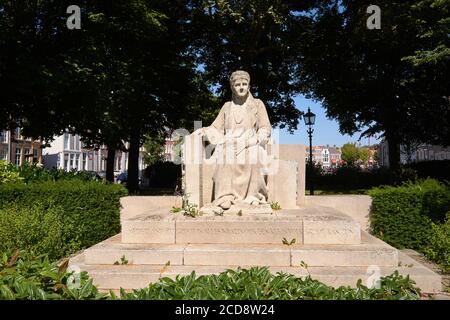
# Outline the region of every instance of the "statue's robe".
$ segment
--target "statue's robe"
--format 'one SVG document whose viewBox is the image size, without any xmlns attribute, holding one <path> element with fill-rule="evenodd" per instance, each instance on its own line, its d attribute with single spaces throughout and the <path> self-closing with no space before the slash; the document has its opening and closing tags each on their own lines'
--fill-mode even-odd
<svg viewBox="0 0 450 320">
<path fill-rule="evenodd" d="M 250 93 L 244 105 L 235 104 L 231 101 L 224 104 L 217 117 L 210 127 L 205 128 L 206 136 L 211 143 L 216 145 L 213 156 L 216 162 L 213 178 L 214 185 L 213 206 L 219 206 L 224 202 L 229 200 L 233 204 L 243 203 L 254 204 L 267 203 L 267 186 L 264 174 L 264 169 L 267 164 L 267 155 L 265 147 L 269 140 L 271 133 L 271 125 L 263 101 L 253 98 Z"/>
</svg>

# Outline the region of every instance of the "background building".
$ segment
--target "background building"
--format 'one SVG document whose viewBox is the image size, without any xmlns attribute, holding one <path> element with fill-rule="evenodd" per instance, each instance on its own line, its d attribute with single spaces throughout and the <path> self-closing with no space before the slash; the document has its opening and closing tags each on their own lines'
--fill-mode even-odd
<svg viewBox="0 0 450 320">
<path fill-rule="evenodd" d="M 171 137 L 167 137 L 165 140 L 164 153 L 164 161 L 174 161 L 175 157 L 175 142 Z"/>
<path fill-rule="evenodd" d="M 15 164 L 16 165 L 21 165 L 25 162 L 36 163 L 42 163 L 42 140 L 35 140 L 30 138 L 26 138 L 21 135 L 21 130 L 22 129 L 18 128 L 13 131 L 0 131 L 0 160 L 5 160 Z"/>
<path fill-rule="evenodd" d="M 79 135 L 74 135 L 66 132 L 63 135 L 55 137 L 51 144 L 43 150 L 43 163 L 46 168 L 59 168 L 68 171 L 72 170 L 81 171 L 93 171 L 103 175 L 106 171 L 107 148 L 103 144 L 99 149 L 88 148 L 81 140 Z M 128 163 L 128 152 L 116 151 L 114 165 L 114 170 L 115 176 L 123 172 L 127 171 Z M 140 176 L 145 168 L 144 159 L 144 149 L 140 148 L 139 166 Z M 124 147 L 128 147 L 127 142 Z"/>
<path fill-rule="evenodd" d="M 312 157 L 313 162 L 317 164 L 321 164 L 322 168 L 329 169 L 335 168 L 341 164 L 341 151 L 339 147 L 326 145 L 328 146 L 312 146 Z M 309 146 L 306 149 L 306 161 L 309 161 Z"/>
<path fill-rule="evenodd" d="M 441 146 L 432 145 L 424 144 L 419 144 L 414 146 L 410 147 L 403 145 L 400 146 L 400 163 L 405 164 L 415 162 L 427 161 L 440 160 L 450 160 L 450 147 L 445 148 Z M 385 139 L 379 144 L 379 161 L 381 166 L 389 167 L 389 156 L 388 143 Z"/>
</svg>

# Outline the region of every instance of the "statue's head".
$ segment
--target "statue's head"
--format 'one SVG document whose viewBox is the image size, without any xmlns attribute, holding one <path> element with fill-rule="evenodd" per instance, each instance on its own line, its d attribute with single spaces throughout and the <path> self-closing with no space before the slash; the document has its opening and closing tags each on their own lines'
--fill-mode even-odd
<svg viewBox="0 0 450 320">
<path fill-rule="evenodd" d="M 230 79 L 230 83 L 233 94 L 235 96 L 239 98 L 244 98 L 248 95 L 249 91 L 250 80 L 250 76 L 247 72 L 240 70 L 239 70 L 232 73 Z"/>
</svg>

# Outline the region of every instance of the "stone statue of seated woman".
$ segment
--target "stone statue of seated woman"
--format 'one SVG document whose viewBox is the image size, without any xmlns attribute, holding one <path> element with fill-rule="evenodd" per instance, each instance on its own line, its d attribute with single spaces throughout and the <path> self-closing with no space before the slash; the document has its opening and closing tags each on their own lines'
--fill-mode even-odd
<svg viewBox="0 0 450 320">
<path fill-rule="evenodd" d="M 260 100 L 253 97 L 249 90 L 250 82 L 250 75 L 244 71 L 234 71 L 229 79 L 232 91 L 232 100 L 225 103 L 213 123 L 208 127 L 204 127 L 194 131 L 193 135 L 205 136 L 215 147 L 214 153 L 215 163 L 213 178 L 214 187 L 213 202 L 204 206 L 200 211 L 207 213 L 223 214 L 231 209 L 231 211 L 242 210 L 246 211 L 271 212 L 270 206 L 267 202 L 268 195 L 266 178 L 264 172 L 267 161 L 266 145 L 271 137 L 271 126 L 264 103 Z"/>
</svg>

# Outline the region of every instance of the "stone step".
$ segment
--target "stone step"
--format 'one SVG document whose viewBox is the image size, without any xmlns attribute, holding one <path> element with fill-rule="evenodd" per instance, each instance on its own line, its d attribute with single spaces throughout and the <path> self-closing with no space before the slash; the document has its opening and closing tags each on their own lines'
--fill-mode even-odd
<svg viewBox="0 0 450 320">
<path fill-rule="evenodd" d="M 194 244 L 280 244 L 285 237 L 288 241 L 295 239 L 297 244 L 359 244 L 361 240 L 360 227 L 359 223 L 335 209 L 323 207 L 310 207 L 304 208 L 277 211 L 273 214 L 249 214 L 241 216 L 234 215 L 214 216 L 199 216 L 194 218 L 175 214 L 162 210 L 151 211 L 135 216 L 121 216 L 122 230 L 121 242 L 126 243 L 136 243 Z"/>
<path fill-rule="evenodd" d="M 299 245 L 295 244 L 290 246 L 279 244 L 188 244 L 184 245 L 176 244 L 128 244 L 120 242 L 121 236 L 119 234 L 84 251 L 85 264 L 109 264 L 120 263 L 123 256 L 129 264 L 140 264 L 153 265 L 164 264 L 170 261 L 170 265 L 190 265 L 207 266 L 230 265 L 238 266 L 243 265 L 266 266 L 299 266 L 302 261 L 311 266 L 367 266 L 371 265 L 388 266 L 396 266 L 398 262 L 398 255 L 396 249 L 363 232 L 363 240 L 361 244 L 355 245 L 311 245 L 305 244 Z"/>
<path fill-rule="evenodd" d="M 161 265 L 90 265 L 84 264 L 84 254 L 81 254 L 71 259 L 70 266 L 73 269 L 87 272 L 93 278 L 94 282 L 100 289 L 105 290 L 111 289 L 116 290 L 121 288 L 128 289 L 137 289 L 147 287 L 150 283 L 155 282 L 162 277 L 167 277 L 174 278 L 178 275 L 188 275 L 195 270 L 196 275 L 217 274 L 228 269 L 236 269 L 236 266 L 177 266 L 171 265 L 167 266 Z M 438 292 L 442 289 L 440 276 L 404 254 L 399 252 L 399 259 L 402 266 L 359 267 L 355 266 L 341 267 L 308 267 L 307 269 L 300 267 L 269 267 L 273 273 L 280 272 L 285 272 L 298 277 L 305 277 L 309 274 L 313 278 L 333 287 L 346 286 L 350 286 L 355 287 L 358 279 L 362 280 L 364 285 L 373 274 L 378 272 L 382 276 L 390 275 L 396 270 L 403 275 L 409 275 L 423 292 L 430 293 Z M 241 266 L 244 268 L 250 268 L 250 266 Z"/>
</svg>

